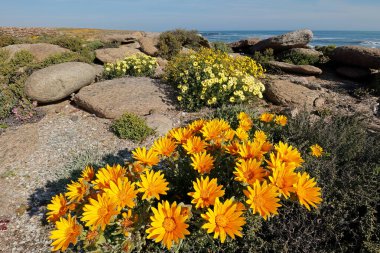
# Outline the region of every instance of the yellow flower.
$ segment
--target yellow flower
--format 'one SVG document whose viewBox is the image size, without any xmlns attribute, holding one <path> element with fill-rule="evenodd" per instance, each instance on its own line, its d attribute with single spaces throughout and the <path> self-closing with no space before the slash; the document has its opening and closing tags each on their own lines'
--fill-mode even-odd
<svg viewBox="0 0 380 253">
<path fill-rule="evenodd" d="M 67 184 L 67 188 L 68 192 L 64 194 L 68 197 L 68 199 L 71 201 L 75 201 L 79 202 L 83 200 L 84 196 L 87 194 L 89 187 L 85 180 L 81 179 L 79 179 L 79 182 L 76 182 L 72 181 L 72 183 L 68 185 Z"/>
<path fill-rule="evenodd" d="M 182 101 L 183 97 L 181 96 L 177 96 L 177 100 L 180 101 Z"/>
<path fill-rule="evenodd" d="M 241 128 L 246 131 L 248 131 L 252 128 L 253 124 L 252 120 L 251 120 L 250 116 L 243 112 L 240 112 L 238 116 L 239 122 L 239 128 Z"/>
<path fill-rule="evenodd" d="M 320 193 L 321 188 L 317 187 L 315 187 L 316 183 L 314 178 L 308 179 L 311 177 L 306 173 L 298 173 L 298 181 L 295 185 L 296 193 L 301 204 L 305 206 L 309 211 L 310 209 L 310 205 L 316 208 L 317 208 L 317 204 L 321 203 L 322 200 L 321 195 L 321 191 Z"/>
<path fill-rule="evenodd" d="M 91 230 L 95 230 L 99 227 L 104 231 L 106 227 L 111 221 L 115 215 L 119 214 L 119 212 L 116 203 L 105 193 L 101 194 L 103 195 L 97 194 L 97 200 L 90 198 L 89 201 L 90 204 L 86 204 L 83 209 L 84 213 L 83 214 L 82 221 L 86 222 L 85 226 L 91 227 Z"/>
<path fill-rule="evenodd" d="M 148 152 L 145 147 L 141 148 L 139 147 L 132 151 L 133 157 L 133 158 L 137 160 L 143 164 L 149 166 L 153 166 L 158 164 L 160 160 L 157 153 L 152 149 L 151 148 Z"/>
<path fill-rule="evenodd" d="M 189 127 L 194 133 L 198 132 L 202 129 L 204 125 L 207 121 L 203 119 L 199 119 L 194 121 L 189 125 Z"/>
<path fill-rule="evenodd" d="M 241 157 L 241 158 L 246 159 L 255 158 L 253 159 L 261 160 L 263 156 L 264 152 L 261 150 L 262 146 L 261 144 L 257 142 L 248 141 L 237 145 L 239 146 L 238 147 L 238 153 Z"/>
<path fill-rule="evenodd" d="M 198 66 L 198 62 L 193 62 L 193 66 L 196 67 Z"/>
<path fill-rule="evenodd" d="M 158 139 L 153 143 L 152 150 L 158 154 L 161 155 L 168 157 L 173 153 L 177 146 L 175 142 L 172 139 L 165 136 Z"/>
<path fill-rule="evenodd" d="M 260 120 L 267 123 L 268 123 L 272 121 L 275 115 L 270 113 L 263 113 L 262 115 L 261 113 Z"/>
<path fill-rule="evenodd" d="M 286 166 L 285 163 L 281 163 L 280 165 L 275 167 L 272 174 L 269 178 L 273 185 L 277 186 L 278 188 L 279 193 L 282 194 L 285 198 L 289 197 L 291 192 L 295 192 L 295 188 L 293 186 L 298 180 L 297 174 L 294 171 L 294 170 Z"/>
<path fill-rule="evenodd" d="M 283 115 L 279 115 L 275 117 L 275 123 L 279 125 L 284 126 L 287 124 L 287 117 Z"/>
<path fill-rule="evenodd" d="M 67 204 L 67 202 L 63 194 L 60 194 L 53 197 L 50 204 L 47 205 L 47 210 L 49 210 L 49 212 L 47 212 L 47 220 L 50 222 L 54 222 L 58 220 L 61 216 L 65 215 L 68 209 Z"/>
<path fill-rule="evenodd" d="M 78 238 L 82 231 L 82 226 L 76 222 L 76 217 L 71 217 L 70 213 L 66 219 L 60 216 L 60 220 L 56 222 L 56 230 L 51 231 L 51 234 L 50 239 L 54 240 L 55 239 L 51 244 L 54 248 L 53 247 L 53 251 L 59 251 L 57 250 L 65 251 L 68 247 L 71 244 L 75 245 L 77 242 Z"/>
<path fill-rule="evenodd" d="M 222 185 L 218 186 L 216 177 L 210 181 L 208 175 L 205 180 L 202 176 L 200 180 L 197 177 L 196 182 L 193 182 L 193 185 L 195 192 L 191 192 L 187 194 L 193 198 L 193 199 L 191 203 L 195 204 L 197 209 L 200 208 L 209 207 L 210 205 L 214 205 L 216 198 L 224 196 L 224 190 L 222 190 Z"/>
<path fill-rule="evenodd" d="M 261 167 L 261 162 L 256 160 L 257 159 L 251 159 L 245 160 L 241 159 L 236 165 L 234 173 L 235 177 L 235 180 L 238 181 L 246 183 L 250 185 L 253 185 L 257 180 L 261 182 L 262 181 L 263 181 L 265 176 L 267 175 L 266 170 Z"/>
<path fill-rule="evenodd" d="M 177 245 L 180 239 L 184 239 L 185 235 L 189 235 L 190 233 L 187 229 L 189 225 L 185 223 L 189 215 L 181 214 L 181 207 L 175 202 L 170 205 L 168 201 L 164 201 L 158 204 L 158 208 L 157 209 L 153 207 L 152 208 L 154 215 L 150 217 L 152 221 L 151 223 L 151 227 L 146 230 L 148 240 L 149 239 L 153 239 L 157 243 L 162 241 L 162 244 L 166 246 L 167 250 L 171 248 L 173 244 L 173 240 Z"/>
<path fill-rule="evenodd" d="M 93 189 L 100 189 L 109 188 L 110 186 L 110 182 L 112 181 L 116 183 L 117 182 L 119 178 L 124 178 L 126 174 L 126 169 L 122 167 L 119 165 L 113 165 L 112 167 L 107 164 L 105 168 L 100 168 L 96 175 L 96 180 L 91 182 L 95 185 Z"/>
<path fill-rule="evenodd" d="M 169 131 L 169 136 L 173 137 L 177 142 L 181 144 L 186 143 L 187 140 L 193 136 L 193 133 L 191 129 L 187 128 L 177 128 Z"/>
<path fill-rule="evenodd" d="M 249 198 L 246 201 L 247 204 L 249 204 L 253 211 L 253 213 L 258 213 L 266 220 L 270 215 L 278 214 L 277 209 L 281 206 L 278 202 L 281 200 L 278 198 L 278 194 L 276 186 L 272 185 L 268 185 L 266 180 L 261 186 L 260 181 L 256 181 L 251 189 L 249 185 L 246 190 L 248 191 L 244 190 L 244 194 Z"/>
<path fill-rule="evenodd" d="M 135 205 L 134 199 L 136 198 L 138 192 L 135 188 L 135 184 L 130 182 L 127 177 L 122 179 L 120 177 L 117 182 L 117 184 L 111 181 L 109 189 L 105 189 L 105 191 L 111 199 L 111 200 L 115 202 L 119 208 L 120 209 L 124 208 L 126 206 L 132 209 Z"/>
<path fill-rule="evenodd" d="M 147 170 L 144 174 L 141 175 L 141 182 L 137 182 L 136 184 L 140 187 L 137 191 L 144 193 L 142 197 L 142 200 L 146 199 L 155 198 L 159 200 L 160 200 L 160 194 L 163 195 L 167 195 L 166 191 L 170 189 L 167 187 L 169 183 L 165 180 L 164 176 L 160 171 L 154 172 L 152 169 L 151 171 Z"/>
<path fill-rule="evenodd" d="M 279 159 L 280 159 L 287 164 L 293 164 L 295 168 L 296 167 L 299 167 L 304 161 L 301 156 L 298 150 L 290 145 L 286 143 L 284 143 L 280 141 L 277 146 L 276 144 L 275 147 L 275 151 L 276 149 L 278 156 L 279 154 Z"/>
<path fill-rule="evenodd" d="M 89 182 L 94 178 L 95 174 L 94 169 L 90 166 L 86 166 L 86 168 L 82 171 L 81 178 L 82 178 L 87 181 Z"/>
<path fill-rule="evenodd" d="M 207 229 L 207 233 L 214 233 L 214 239 L 220 237 L 221 242 L 224 243 L 227 235 L 233 239 L 237 236 L 242 237 L 242 226 L 246 223 L 244 217 L 242 217 L 243 212 L 237 202 L 234 202 L 232 198 L 227 200 L 223 204 L 217 197 L 213 210 L 209 208 L 206 214 L 201 214 L 202 218 L 204 218 L 207 222 L 201 228 Z"/>
<path fill-rule="evenodd" d="M 266 142 L 267 138 L 267 136 L 264 131 L 260 130 L 256 130 L 258 131 L 255 131 L 254 136 L 254 141 L 256 141 L 260 143 L 262 143 Z"/>
<path fill-rule="evenodd" d="M 191 157 L 192 163 L 193 168 L 202 174 L 207 173 L 209 173 L 213 167 L 214 163 L 214 158 L 209 154 L 205 151 L 204 152 L 195 154 Z"/>
<path fill-rule="evenodd" d="M 236 135 L 240 140 L 245 141 L 249 138 L 249 136 L 247 132 L 243 129 L 244 128 L 238 127 L 235 132 Z"/>
<path fill-rule="evenodd" d="M 188 139 L 186 143 L 182 145 L 185 150 L 186 150 L 187 154 L 193 154 L 205 151 L 206 145 L 207 145 L 201 138 L 197 136 L 193 136 L 193 137 Z"/>
<path fill-rule="evenodd" d="M 212 120 L 207 122 L 203 127 L 201 131 L 205 139 L 210 141 L 221 142 L 224 138 L 224 133 L 230 129 L 230 126 L 225 120 L 221 119 L 214 119 Z"/>
<path fill-rule="evenodd" d="M 316 145 L 312 145 L 310 148 L 311 150 L 311 154 L 316 157 L 321 157 L 323 154 L 323 148 L 317 144 L 314 144 Z"/>
<path fill-rule="evenodd" d="M 234 97 L 230 97 L 229 101 L 232 103 L 234 103 L 235 102 L 235 98 Z"/>
</svg>

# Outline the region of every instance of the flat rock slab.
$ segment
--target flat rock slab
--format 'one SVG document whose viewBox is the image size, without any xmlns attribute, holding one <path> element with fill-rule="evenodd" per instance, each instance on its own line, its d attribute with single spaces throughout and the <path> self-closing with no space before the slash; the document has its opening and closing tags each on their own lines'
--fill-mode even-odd
<svg viewBox="0 0 380 253">
<path fill-rule="evenodd" d="M 133 55 L 138 53 L 142 53 L 141 51 L 137 49 L 132 47 L 132 48 L 127 45 L 124 45 L 117 48 L 108 48 L 95 50 L 96 58 L 102 62 L 105 63 L 113 63 L 119 60 L 123 60 L 125 57 Z"/>
<path fill-rule="evenodd" d="M 358 46 L 342 46 L 337 48 L 333 51 L 332 58 L 333 60 L 343 64 L 348 65 L 356 66 L 364 68 L 372 68 L 376 69 L 380 68 L 380 48 L 370 48 Z"/>
<path fill-rule="evenodd" d="M 313 36 L 312 30 L 304 29 L 303 30 L 299 30 L 291 32 L 281 35 L 262 40 L 250 47 L 250 51 L 253 52 L 258 51 L 262 51 L 269 48 L 280 51 L 292 48 L 296 48 L 305 47 L 312 40 Z"/>
<path fill-rule="evenodd" d="M 308 75 L 318 75 L 322 74 L 322 70 L 314 66 L 310 65 L 297 65 L 283 62 L 273 61 L 269 61 L 270 66 L 276 68 L 277 68 L 286 72 L 293 73 L 303 74 Z"/>
<path fill-rule="evenodd" d="M 152 111 L 157 112 L 164 112 L 172 107 L 167 103 L 168 99 L 166 95 L 160 89 L 156 81 L 152 79 L 143 77 L 128 77 L 124 78 L 116 79 L 96 83 L 90 86 L 82 88 L 78 94 L 74 98 L 74 100 L 78 106 L 98 116 L 99 117 L 113 119 L 120 117 L 124 112 L 131 112 L 141 116 L 150 114 Z"/>
<path fill-rule="evenodd" d="M 348 66 L 341 66 L 343 67 L 339 67 L 336 69 L 337 73 L 341 75 L 350 79 L 361 79 L 369 77 L 371 74 L 371 73 L 370 69 L 361 68 Z"/>
<path fill-rule="evenodd" d="M 28 51 L 32 54 L 37 62 L 40 62 L 51 56 L 62 53 L 67 52 L 71 51 L 70 50 L 60 47 L 61 46 L 45 43 L 39 43 L 35 44 L 20 44 L 10 45 L 2 48 L 6 50 L 10 53 L 10 55 L 9 59 L 12 59 L 16 53 L 23 50 Z"/>
<path fill-rule="evenodd" d="M 320 96 L 320 92 L 313 90 L 311 90 L 305 87 L 291 82 L 292 81 L 275 79 L 276 80 L 270 80 L 266 85 L 265 95 L 266 99 L 273 103 L 277 105 L 288 106 L 303 109 L 305 106 L 307 110 L 314 106 L 314 101 Z"/>
<path fill-rule="evenodd" d="M 95 79 L 98 72 L 95 67 L 89 64 L 80 62 L 69 62 L 60 64 L 53 65 L 35 72 L 26 80 L 25 87 L 25 94 L 32 100 L 44 103 L 55 102 L 67 97 L 74 92 L 78 91 L 81 88 L 92 83 Z"/>
</svg>

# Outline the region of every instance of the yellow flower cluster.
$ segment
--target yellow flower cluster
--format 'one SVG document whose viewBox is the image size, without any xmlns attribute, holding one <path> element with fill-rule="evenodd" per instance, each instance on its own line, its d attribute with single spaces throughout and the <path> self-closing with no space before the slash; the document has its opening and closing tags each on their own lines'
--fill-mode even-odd
<svg viewBox="0 0 380 253">
<path fill-rule="evenodd" d="M 196 53 L 190 55 L 186 54 L 181 54 L 172 60 L 165 69 L 165 79 L 171 84 L 178 89 L 178 94 L 177 98 L 181 106 L 186 109 L 195 110 L 203 106 L 214 106 L 224 104 L 242 102 L 254 97 L 262 98 L 262 93 L 265 89 L 264 85 L 258 79 L 264 77 L 264 71 L 262 67 L 249 57 L 242 56 L 234 57 L 230 56 L 226 53 L 205 48 Z"/>
<path fill-rule="evenodd" d="M 110 79 L 112 78 L 126 76 L 153 76 L 156 68 L 158 64 L 156 58 L 146 55 L 141 53 L 127 57 L 123 60 L 115 63 L 106 63 L 104 66 L 104 73 L 106 77 Z"/>
<path fill-rule="evenodd" d="M 167 135 L 157 139 L 149 150 L 144 147 L 135 149 L 125 167 L 119 165 L 107 166 L 96 171 L 90 167 L 86 168 L 79 179 L 67 186 L 67 192 L 53 197 L 52 202 L 48 206 L 47 221 L 56 222 L 56 228 L 51 234 L 53 250 L 64 250 L 80 241 L 87 247 L 99 247 L 101 238 L 107 237 L 105 241 L 112 242 L 114 236 L 124 236 L 120 247 L 130 249 L 135 244 L 131 242 L 132 235 L 138 231 L 148 234 L 146 238 L 162 244 L 170 250 L 173 245 L 177 245 L 193 232 L 200 230 L 212 234 L 215 239 L 219 238 L 222 243 L 243 236 L 244 225 L 248 222 L 247 215 L 259 215 L 265 220 L 278 214 L 281 203 L 284 199 L 296 200 L 309 210 L 322 202 L 321 189 L 317 187 L 315 179 L 305 172 L 297 171 L 305 162 L 296 148 L 284 142 L 272 143 L 268 134 L 257 127 L 272 121 L 280 127 L 286 124 L 286 116 L 265 113 L 256 118 L 252 118 L 242 111 L 237 116 L 239 124 L 235 130 L 223 119 L 204 120 L 200 118 L 185 127 L 172 129 Z M 150 220 L 145 214 L 150 211 Z M 183 203 L 190 197 L 190 203 Z M 108 229 L 113 233 L 104 233 Z"/>
</svg>

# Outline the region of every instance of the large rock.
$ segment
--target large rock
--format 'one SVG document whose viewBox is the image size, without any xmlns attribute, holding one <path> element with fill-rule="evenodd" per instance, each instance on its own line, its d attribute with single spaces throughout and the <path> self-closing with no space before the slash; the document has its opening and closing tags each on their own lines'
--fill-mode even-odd
<svg viewBox="0 0 380 253">
<path fill-rule="evenodd" d="M 355 67 L 341 66 L 343 67 L 339 67 L 336 69 L 337 73 L 341 75 L 350 79 L 363 79 L 368 77 L 371 75 L 371 71 L 368 69 L 361 68 Z"/>
<path fill-rule="evenodd" d="M 142 32 L 138 31 L 133 31 L 131 32 L 123 32 L 117 33 L 107 34 L 101 37 L 100 39 L 102 42 L 111 43 L 118 43 L 125 44 L 132 43 L 139 40 L 140 38 L 144 36 L 144 35 Z"/>
<path fill-rule="evenodd" d="M 333 52 L 331 56 L 333 60 L 347 65 L 351 65 L 365 68 L 369 68 L 380 69 L 380 48 L 370 48 L 358 46 L 343 46 L 341 47 L 337 47 Z"/>
<path fill-rule="evenodd" d="M 156 46 L 158 43 L 159 38 L 157 37 L 143 37 L 139 39 L 140 47 L 141 47 L 141 51 L 151 56 L 156 56 L 158 52 L 158 48 Z"/>
<path fill-rule="evenodd" d="M 269 65 L 273 68 L 277 68 L 285 72 L 301 74 L 310 75 L 318 75 L 322 74 L 322 70 L 314 66 L 308 65 L 296 65 L 288 63 L 275 61 L 268 61 Z"/>
<path fill-rule="evenodd" d="M 252 52 L 257 51 L 262 51 L 266 49 L 271 48 L 278 51 L 282 51 L 287 49 L 294 48 L 306 47 L 307 44 L 312 40 L 313 36 L 313 34 L 311 30 L 305 29 L 303 30 L 299 30 L 266 39 L 261 41 L 250 47 L 250 51 Z"/>
<path fill-rule="evenodd" d="M 250 47 L 258 43 L 261 40 L 258 38 L 249 38 L 247 39 L 241 40 L 234 42 L 228 44 L 232 49 L 234 52 L 241 53 L 249 53 L 249 51 Z"/>
<path fill-rule="evenodd" d="M 100 61 L 104 63 L 113 63 L 119 60 L 123 60 L 125 57 L 133 55 L 138 53 L 142 53 L 141 51 L 135 48 L 132 48 L 127 45 L 124 46 L 124 45 L 117 48 L 108 48 L 95 50 L 96 58 Z"/>
<path fill-rule="evenodd" d="M 155 80 L 149 78 L 145 78 L 128 77 L 100 82 L 84 88 L 74 97 L 74 101 L 81 107 L 86 110 L 95 114 L 100 117 L 113 119 L 119 117 L 126 112 L 132 112 L 141 116 L 149 114 L 153 111 L 158 112 L 166 111 L 170 107 L 167 102 L 168 98 L 166 96 L 159 88 Z"/>
<path fill-rule="evenodd" d="M 307 110 L 314 106 L 314 101 L 320 96 L 320 92 L 313 90 L 307 88 L 300 85 L 295 84 L 287 80 L 274 79 L 267 82 L 266 89 L 264 94 L 266 99 L 271 102 L 277 105 L 288 106 L 302 109 L 305 105 Z"/>
<path fill-rule="evenodd" d="M 59 46 L 46 43 L 39 43 L 35 44 L 20 44 L 10 45 L 2 48 L 6 50 L 10 53 L 10 55 L 8 59 L 12 59 L 16 53 L 22 50 L 25 50 L 30 52 L 34 57 L 37 62 L 40 62 L 53 55 L 60 54 L 60 53 L 69 52 L 70 50 L 63 48 Z"/>
<path fill-rule="evenodd" d="M 81 88 L 92 83 L 96 79 L 97 71 L 93 66 L 86 63 L 76 62 L 69 62 L 55 65 L 36 71 L 26 80 L 25 87 L 26 95 L 33 100 L 44 103 L 59 101 L 60 100 L 67 97 L 74 92 L 78 91 Z"/>
</svg>

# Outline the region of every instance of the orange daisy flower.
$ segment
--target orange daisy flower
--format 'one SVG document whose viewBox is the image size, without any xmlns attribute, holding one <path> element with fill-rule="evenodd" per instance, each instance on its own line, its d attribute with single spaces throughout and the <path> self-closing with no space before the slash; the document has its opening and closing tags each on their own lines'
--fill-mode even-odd
<svg viewBox="0 0 380 253">
<path fill-rule="evenodd" d="M 218 186 L 216 177 L 210 181 L 208 176 L 205 178 L 201 177 L 200 181 L 197 177 L 196 182 L 193 182 L 193 185 L 195 192 L 191 192 L 187 194 L 193 198 L 193 199 L 191 203 L 195 204 L 197 209 L 207 207 L 211 205 L 214 205 L 215 201 L 216 198 L 224 196 L 224 190 L 222 190 L 222 185 Z"/>
</svg>

